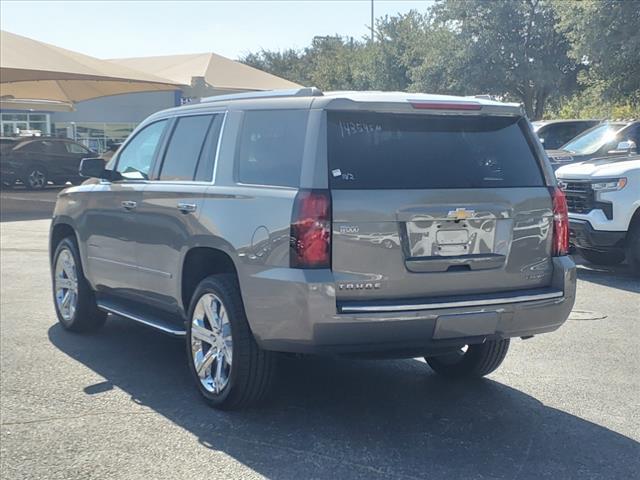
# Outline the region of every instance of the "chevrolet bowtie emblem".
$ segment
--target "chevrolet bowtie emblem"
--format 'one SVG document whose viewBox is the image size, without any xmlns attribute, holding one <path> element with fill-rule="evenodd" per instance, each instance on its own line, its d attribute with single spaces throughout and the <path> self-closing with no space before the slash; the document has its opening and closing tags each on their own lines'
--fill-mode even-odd
<svg viewBox="0 0 640 480">
<path fill-rule="evenodd" d="M 447 216 L 450 218 L 454 218 L 457 220 L 465 220 L 474 216 L 475 212 L 474 210 L 468 210 L 464 208 L 457 208 L 454 210 L 452 210 L 448 212 Z"/>
</svg>

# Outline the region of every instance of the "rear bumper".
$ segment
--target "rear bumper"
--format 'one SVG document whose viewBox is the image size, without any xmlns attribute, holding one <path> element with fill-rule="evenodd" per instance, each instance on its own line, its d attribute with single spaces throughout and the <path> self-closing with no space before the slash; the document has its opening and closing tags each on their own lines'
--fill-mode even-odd
<svg viewBox="0 0 640 480">
<path fill-rule="evenodd" d="M 419 355 L 466 344 L 479 343 L 493 339 L 530 336 L 555 330 L 566 321 L 575 301 L 576 275 L 574 262 L 568 256 L 555 258 L 552 284 L 544 290 L 527 292 L 531 299 L 515 293 L 503 302 L 493 301 L 455 304 L 455 298 L 444 306 L 439 303 L 427 306 L 418 304 L 407 310 L 377 311 L 345 311 L 344 305 L 338 310 L 330 271 L 298 271 L 292 274 L 277 269 L 263 272 L 241 283 L 247 316 L 253 332 L 259 344 L 269 350 L 303 353 L 374 353 L 395 356 Z"/>
<path fill-rule="evenodd" d="M 585 220 L 570 219 L 569 225 L 570 227 L 570 242 L 577 247 L 586 249 L 605 250 L 620 248 L 624 241 L 626 234 L 624 231 L 609 231 L 595 230 L 589 222 Z"/>
</svg>

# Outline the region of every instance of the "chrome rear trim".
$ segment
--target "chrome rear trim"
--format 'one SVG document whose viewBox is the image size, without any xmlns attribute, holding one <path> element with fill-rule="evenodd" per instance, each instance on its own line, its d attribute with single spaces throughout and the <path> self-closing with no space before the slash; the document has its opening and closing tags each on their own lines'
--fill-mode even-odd
<svg viewBox="0 0 640 480">
<path fill-rule="evenodd" d="M 537 294 L 523 295 L 519 296 L 498 298 L 491 298 L 463 301 L 416 304 L 394 305 L 376 305 L 342 306 L 340 309 L 341 313 L 355 313 L 366 312 L 370 313 L 377 312 L 399 312 L 442 309 L 452 308 L 471 307 L 528 302 L 563 298 L 563 291 L 556 291 Z"/>
</svg>

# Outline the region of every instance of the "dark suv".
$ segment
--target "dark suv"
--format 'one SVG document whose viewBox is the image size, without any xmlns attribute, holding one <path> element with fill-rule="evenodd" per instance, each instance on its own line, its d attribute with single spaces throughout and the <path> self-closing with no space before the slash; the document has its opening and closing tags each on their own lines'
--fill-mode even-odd
<svg viewBox="0 0 640 480">
<path fill-rule="evenodd" d="M 45 188 L 48 183 L 63 184 L 67 182 L 77 183 L 82 180 L 78 172 L 80 161 L 87 157 L 95 157 L 96 153 L 82 145 L 69 139 L 46 137 L 17 137 L 15 138 L 2 138 L 0 156 L 0 174 L 3 186 L 11 186 L 19 180 L 26 188 L 35 190 Z"/>
<path fill-rule="evenodd" d="M 61 326 L 77 332 L 100 328 L 110 312 L 185 339 L 188 366 L 201 393 L 215 407 L 236 409 L 263 396 L 272 376 L 276 352 L 379 355 L 387 357 L 424 357 L 432 369 L 443 376 L 477 377 L 489 374 L 503 362 L 512 337 L 529 337 L 558 329 L 568 317 L 575 299 L 576 271 L 568 250 L 567 206 L 542 149 L 519 105 L 469 98 L 382 92 L 323 92 L 309 88 L 294 91 L 242 94 L 204 99 L 201 103 L 156 113 L 143 122 L 105 167 L 99 159 L 84 159 L 80 171 L 96 178 L 61 192 L 54 212 L 50 240 L 54 303 Z"/>
</svg>

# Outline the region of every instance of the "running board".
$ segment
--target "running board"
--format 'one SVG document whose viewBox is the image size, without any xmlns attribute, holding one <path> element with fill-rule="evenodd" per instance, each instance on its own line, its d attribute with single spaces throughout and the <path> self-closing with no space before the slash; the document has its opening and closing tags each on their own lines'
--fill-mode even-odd
<svg viewBox="0 0 640 480">
<path fill-rule="evenodd" d="M 107 300 L 98 300 L 97 303 L 98 308 L 109 313 L 123 317 L 134 321 L 176 337 L 183 337 L 187 334 L 185 330 L 166 320 L 147 314 L 135 313 L 121 306 Z"/>
</svg>

